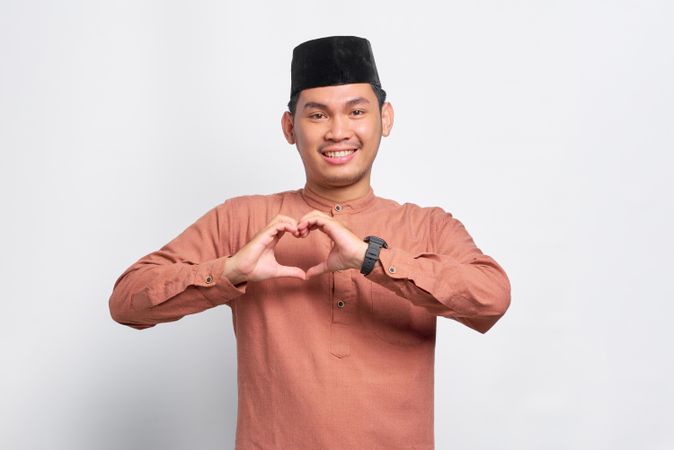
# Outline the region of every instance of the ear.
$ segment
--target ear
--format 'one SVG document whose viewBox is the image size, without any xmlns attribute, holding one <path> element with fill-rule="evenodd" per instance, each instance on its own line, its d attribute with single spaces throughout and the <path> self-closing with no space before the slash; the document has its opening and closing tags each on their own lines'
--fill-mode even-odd
<svg viewBox="0 0 674 450">
<path fill-rule="evenodd" d="M 389 102 L 385 102 L 382 106 L 381 114 L 382 122 L 382 135 L 387 136 L 389 135 L 393 125 L 394 121 L 394 111 L 392 106 Z"/>
<path fill-rule="evenodd" d="M 281 123 L 283 132 L 286 140 L 289 144 L 295 144 L 294 127 L 293 122 L 293 118 L 289 111 L 285 111 L 281 119 Z"/>
</svg>

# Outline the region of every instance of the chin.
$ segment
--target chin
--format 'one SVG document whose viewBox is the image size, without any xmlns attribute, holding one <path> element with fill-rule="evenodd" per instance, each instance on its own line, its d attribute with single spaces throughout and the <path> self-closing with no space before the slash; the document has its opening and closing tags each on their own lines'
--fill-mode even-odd
<svg viewBox="0 0 674 450">
<path fill-rule="evenodd" d="M 349 175 L 330 177 L 326 177 L 322 179 L 322 184 L 332 187 L 347 187 L 356 184 L 364 178 L 364 174 L 359 174 L 348 176 Z"/>
</svg>

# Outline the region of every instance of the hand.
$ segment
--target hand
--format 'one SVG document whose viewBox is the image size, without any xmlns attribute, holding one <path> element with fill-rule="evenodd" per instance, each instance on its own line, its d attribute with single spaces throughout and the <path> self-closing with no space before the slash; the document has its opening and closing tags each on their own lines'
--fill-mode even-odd
<svg viewBox="0 0 674 450">
<path fill-rule="evenodd" d="M 302 217 L 297 226 L 297 237 L 306 237 L 311 230 L 318 229 L 330 237 L 333 242 L 333 246 L 331 251 L 325 261 L 308 269 L 306 273 L 306 278 L 310 278 L 326 272 L 354 268 L 360 269 L 363 263 L 368 244 L 354 234 L 345 226 L 333 218 L 319 211 L 315 210 Z"/>
<path fill-rule="evenodd" d="M 254 236 L 251 240 L 226 262 L 225 267 L 226 276 L 235 284 L 245 281 L 260 281 L 272 278 L 283 277 L 291 277 L 306 280 L 306 273 L 300 268 L 280 265 L 275 258 L 274 248 L 286 231 L 292 233 L 295 237 L 299 237 L 296 220 L 287 216 L 277 215 L 268 225 Z"/>
</svg>

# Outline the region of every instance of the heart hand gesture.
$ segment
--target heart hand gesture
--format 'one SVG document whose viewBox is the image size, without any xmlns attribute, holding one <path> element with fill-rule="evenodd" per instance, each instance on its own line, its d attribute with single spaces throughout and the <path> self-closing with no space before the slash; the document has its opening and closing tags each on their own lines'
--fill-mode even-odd
<svg viewBox="0 0 674 450">
<path fill-rule="evenodd" d="M 353 268 L 359 269 L 363 263 L 368 244 L 363 241 L 355 235 L 341 223 L 324 213 L 314 210 L 303 217 L 299 222 L 297 228 L 299 237 L 306 237 L 310 231 L 317 229 L 326 234 L 333 242 L 332 249 L 325 261 L 308 269 L 305 277 L 310 278 L 328 272 Z"/>
<path fill-rule="evenodd" d="M 299 222 L 288 216 L 278 215 L 234 255 L 225 262 L 225 275 L 234 285 L 246 281 L 260 281 L 272 278 L 287 277 L 299 278 L 304 280 L 328 272 L 353 268 L 359 269 L 362 265 L 368 245 L 360 239 L 342 224 L 333 218 L 319 211 L 314 210 L 303 217 Z M 275 256 L 274 249 L 280 239 L 287 231 L 297 238 L 306 238 L 311 231 L 317 229 L 326 234 L 332 240 L 333 245 L 326 261 L 312 267 L 305 271 L 298 267 L 285 266 L 278 263 Z"/>
<path fill-rule="evenodd" d="M 234 285 L 246 281 L 260 281 L 271 278 L 284 277 L 290 277 L 302 279 L 306 279 L 306 273 L 300 268 L 280 265 L 276 259 L 274 251 L 276 244 L 285 233 L 290 232 L 298 238 L 297 223 L 295 219 L 278 214 L 268 225 L 257 234 L 243 247 L 227 261 L 225 271 Z"/>
</svg>

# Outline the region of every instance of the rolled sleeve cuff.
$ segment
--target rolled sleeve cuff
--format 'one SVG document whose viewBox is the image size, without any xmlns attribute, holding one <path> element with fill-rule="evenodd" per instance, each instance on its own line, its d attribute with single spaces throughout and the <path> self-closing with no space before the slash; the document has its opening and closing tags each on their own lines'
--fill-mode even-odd
<svg viewBox="0 0 674 450">
<path fill-rule="evenodd" d="M 193 286 L 214 306 L 226 303 L 241 295 L 245 294 L 247 283 L 242 283 L 237 286 L 233 285 L 229 279 L 223 275 L 225 262 L 229 255 L 220 258 L 198 264 L 185 264 L 169 277 L 160 281 L 152 287 L 146 289 L 134 295 L 134 304 L 138 307 L 155 307 L 186 291 L 189 287 Z"/>
<path fill-rule="evenodd" d="M 414 254 L 401 249 L 393 248 L 386 249 L 382 248 L 380 252 L 379 259 L 371 273 L 367 275 L 367 278 L 383 286 L 396 290 L 394 286 L 401 283 L 401 280 L 410 280 L 418 287 L 428 292 L 432 292 L 436 288 L 437 280 L 434 279 L 434 274 L 430 267 L 424 267 L 422 260 L 426 257 L 433 257 L 432 253 L 423 252 Z M 452 261 L 452 265 L 458 265 L 457 261 Z"/>
<path fill-rule="evenodd" d="M 241 295 L 245 294 L 247 283 L 242 283 L 238 285 L 233 285 L 229 279 L 223 275 L 226 260 L 231 256 L 225 256 L 220 258 L 200 264 L 194 266 L 192 281 L 192 285 L 197 286 L 205 297 L 215 305 L 224 304 Z"/>
<path fill-rule="evenodd" d="M 402 252 L 398 249 L 391 249 L 381 248 L 379 258 L 372 271 L 366 277 L 376 283 L 384 285 L 392 280 L 405 279 L 411 278 L 414 271 L 410 266 Z"/>
</svg>

